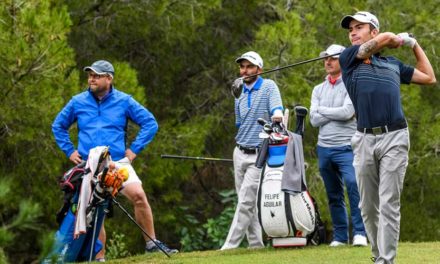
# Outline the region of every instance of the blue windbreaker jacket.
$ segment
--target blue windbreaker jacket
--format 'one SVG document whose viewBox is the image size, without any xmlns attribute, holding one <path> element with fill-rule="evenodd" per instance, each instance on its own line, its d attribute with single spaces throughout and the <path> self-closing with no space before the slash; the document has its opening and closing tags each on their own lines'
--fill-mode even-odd
<svg viewBox="0 0 440 264">
<path fill-rule="evenodd" d="M 78 151 L 84 160 L 87 159 L 89 150 L 97 146 L 110 146 L 109 150 L 113 160 L 119 160 L 125 157 L 126 143 L 126 132 L 128 120 L 131 120 L 141 127 L 135 139 L 131 144 L 129 148 L 137 155 L 154 137 L 158 129 L 158 125 L 153 115 L 144 107 L 129 95 L 120 91 L 112 87 L 111 91 L 99 102 L 89 90 L 81 93 L 73 97 L 57 116 L 52 125 L 52 130 L 58 145 L 68 157 L 76 150 L 70 138 L 68 130 L 73 123 L 77 122 L 78 132 Z"/>
</svg>

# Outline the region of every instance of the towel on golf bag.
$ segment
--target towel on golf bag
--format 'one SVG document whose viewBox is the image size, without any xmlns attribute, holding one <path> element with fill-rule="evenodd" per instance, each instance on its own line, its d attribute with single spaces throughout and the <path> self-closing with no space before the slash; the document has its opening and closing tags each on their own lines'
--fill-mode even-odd
<svg viewBox="0 0 440 264">
<path fill-rule="evenodd" d="M 90 169 L 90 172 L 84 176 L 81 186 L 81 191 L 80 189 L 77 211 L 75 226 L 74 237 L 78 237 L 81 233 L 82 234 L 86 233 L 87 223 L 87 218 L 86 211 L 89 203 L 90 203 L 92 196 L 92 187 L 91 183 L 93 176 L 98 168 L 99 159 L 102 153 L 107 147 L 103 146 L 99 146 L 90 150 L 88 158 L 85 169 Z"/>
<path fill-rule="evenodd" d="M 301 193 L 303 191 L 303 185 L 306 186 L 305 174 L 304 159 L 302 140 L 302 136 L 291 132 L 287 131 L 289 138 L 287 145 L 286 153 L 285 157 L 283 173 L 282 177 L 281 186 L 282 191 L 293 194 Z"/>
</svg>

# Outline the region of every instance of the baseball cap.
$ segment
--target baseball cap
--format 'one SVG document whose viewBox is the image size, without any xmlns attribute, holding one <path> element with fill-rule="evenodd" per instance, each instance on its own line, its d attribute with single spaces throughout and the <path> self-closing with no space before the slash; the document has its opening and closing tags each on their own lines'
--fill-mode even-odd
<svg viewBox="0 0 440 264">
<path fill-rule="evenodd" d="M 245 53 L 238 58 L 236 59 L 236 63 L 238 63 L 243 60 L 247 60 L 253 64 L 254 65 L 258 66 L 259 68 L 263 68 L 263 61 L 260 55 L 257 53 L 253 51 L 250 51 Z"/>
<path fill-rule="evenodd" d="M 372 14 L 369 12 L 364 11 L 360 11 L 352 15 L 347 15 L 342 18 L 341 23 L 342 28 L 348 29 L 351 21 L 354 20 L 364 23 L 368 23 L 372 25 L 377 29 L 379 29 L 379 22 L 376 16 Z"/>
<path fill-rule="evenodd" d="M 113 78 L 114 74 L 114 69 L 113 65 L 109 62 L 104 60 L 97 60 L 99 61 L 95 61 L 91 66 L 84 67 L 84 71 L 90 71 L 90 70 L 100 75 L 107 74 L 111 75 Z"/>
<path fill-rule="evenodd" d="M 320 52 L 319 56 L 322 57 L 330 55 L 340 53 L 345 50 L 345 47 L 337 44 L 332 44 L 324 51 Z M 331 57 L 333 58 L 339 58 L 339 54 L 337 55 Z"/>
</svg>

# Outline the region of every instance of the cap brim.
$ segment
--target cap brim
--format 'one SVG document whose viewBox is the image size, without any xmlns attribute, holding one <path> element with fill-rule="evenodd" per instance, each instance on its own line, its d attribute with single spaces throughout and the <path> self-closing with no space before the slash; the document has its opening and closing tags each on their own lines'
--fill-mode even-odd
<svg viewBox="0 0 440 264">
<path fill-rule="evenodd" d="M 245 60 L 249 61 L 252 65 L 259 67 L 260 67 L 257 62 L 250 58 L 244 57 L 246 58 L 241 57 L 237 59 L 236 58 L 236 63 L 240 63 L 241 61 Z"/>
<path fill-rule="evenodd" d="M 322 51 L 319 55 L 321 57 L 325 57 L 330 55 L 332 55 L 326 52 L 327 51 Z M 331 58 L 339 58 L 339 55 L 334 55 L 336 56 L 331 56 Z"/>
<path fill-rule="evenodd" d="M 105 72 L 101 72 L 97 70 L 97 69 L 90 66 L 86 67 L 82 70 L 87 71 L 92 71 L 96 73 L 96 74 L 100 74 L 100 75 L 104 74 L 108 74 Z"/>
<path fill-rule="evenodd" d="M 349 29 L 349 25 L 351 21 L 355 19 L 353 16 L 349 15 L 345 16 L 341 21 L 341 26 L 342 28 Z"/>
<path fill-rule="evenodd" d="M 246 58 L 240 57 L 236 59 L 235 62 L 238 63 L 242 61 L 242 60 L 246 60 L 244 59 Z"/>
<path fill-rule="evenodd" d="M 86 72 L 88 71 L 92 71 L 97 74 L 99 75 L 103 75 L 107 74 L 113 77 L 114 74 L 110 72 L 103 72 L 99 71 L 95 68 L 92 67 L 92 66 L 88 66 L 86 67 L 82 70 Z"/>
</svg>

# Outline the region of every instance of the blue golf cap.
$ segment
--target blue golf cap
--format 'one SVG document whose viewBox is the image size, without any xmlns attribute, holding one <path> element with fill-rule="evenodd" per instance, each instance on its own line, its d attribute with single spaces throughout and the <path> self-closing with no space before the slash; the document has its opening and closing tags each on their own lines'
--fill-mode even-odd
<svg viewBox="0 0 440 264">
<path fill-rule="evenodd" d="M 113 78 L 114 74 L 114 69 L 113 65 L 109 62 L 104 60 L 97 60 L 99 61 L 95 61 L 91 66 L 84 67 L 84 71 L 90 71 L 90 70 L 100 75 L 107 74 L 111 75 Z"/>
</svg>

